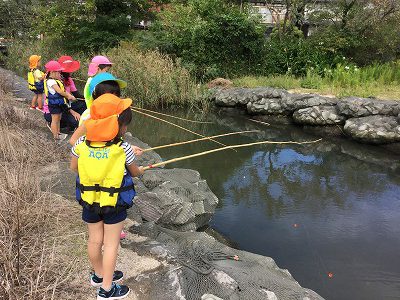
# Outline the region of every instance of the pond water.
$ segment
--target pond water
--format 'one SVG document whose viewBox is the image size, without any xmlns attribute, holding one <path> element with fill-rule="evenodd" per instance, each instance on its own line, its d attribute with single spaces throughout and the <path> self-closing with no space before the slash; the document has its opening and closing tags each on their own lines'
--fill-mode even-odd
<svg viewBox="0 0 400 300">
<path fill-rule="evenodd" d="M 239 249 L 272 257 L 281 268 L 286 268 L 301 285 L 314 290 L 327 299 L 337 300 L 350 299 L 400 299 L 400 175 L 394 168 L 400 157 L 379 147 L 358 144 L 344 139 L 325 138 L 321 143 L 306 145 L 267 145 L 224 151 L 172 164 L 167 167 L 188 168 L 198 170 L 220 200 L 219 204 L 210 226 L 230 240 Z M 292 125 L 267 126 L 249 121 L 245 116 L 230 117 L 222 114 L 211 113 L 204 117 L 214 124 L 196 124 L 168 119 L 182 126 L 208 136 L 239 130 L 259 129 L 263 132 L 222 138 L 218 140 L 229 145 L 270 139 L 275 141 L 296 140 L 314 140 L 316 136 Z M 193 135 L 167 124 L 135 114 L 135 119 L 131 130 L 134 135 L 152 146 L 193 139 Z M 220 147 L 216 144 L 208 141 L 158 151 L 164 160 Z M 195 117 L 188 113 L 174 111 L 174 115 Z"/>
</svg>

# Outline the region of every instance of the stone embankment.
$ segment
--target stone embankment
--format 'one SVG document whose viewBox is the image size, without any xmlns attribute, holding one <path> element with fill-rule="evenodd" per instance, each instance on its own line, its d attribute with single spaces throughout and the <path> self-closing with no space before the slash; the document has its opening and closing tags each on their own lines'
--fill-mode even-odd
<svg viewBox="0 0 400 300">
<path fill-rule="evenodd" d="M 300 286 L 287 270 L 280 269 L 271 258 L 234 249 L 220 242 L 203 232 L 196 232 L 196 229 L 207 225 L 219 201 L 197 171 L 182 169 L 167 169 L 159 168 L 148 171 L 140 178 L 135 178 L 137 194 L 134 207 L 129 210 L 129 218 L 126 222 L 131 224 L 127 237 L 122 243 L 118 264 L 118 268 L 125 272 L 125 283 L 133 288 L 133 292 L 128 299 L 153 300 L 153 299 L 178 300 L 204 300 L 265 299 L 269 300 L 284 299 L 318 300 L 323 299 L 316 293 Z M 34 176 L 41 179 L 41 185 L 52 192 L 73 200 L 75 185 L 75 174 L 68 170 L 68 161 L 62 161 L 44 166 Z M 9 71 L 0 68 L 0 75 L 12 84 L 13 93 L 19 100 L 8 104 L 18 110 L 26 112 L 26 116 L 41 125 L 42 130 L 46 131 L 40 111 L 27 111 L 30 94 L 27 89 L 25 80 Z M 137 165 L 146 165 L 161 161 L 161 157 L 156 153 L 151 151 L 138 158 Z M 145 149 L 149 146 L 129 134 L 126 140 Z M 64 147 L 60 145 L 66 152 L 68 146 L 65 142 Z M 76 202 L 71 202 L 71 206 L 77 206 Z"/>
<path fill-rule="evenodd" d="M 216 105 L 220 107 L 233 107 L 243 110 L 250 115 L 279 116 L 287 116 L 295 123 L 301 125 L 324 126 L 333 126 L 341 128 L 340 132 L 351 138 L 360 142 L 375 144 L 381 144 L 396 143 L 400 142 L 400 101 L 379 100 L 367 98 L 362 98 L 350 97 L 341 99 L 311 94 L 298 94 L 290 93 L 285 90 L 267 87 L 265 88 L 235 88 L 215 90 L 211 98 L 214 100 Z"/>
</svg>

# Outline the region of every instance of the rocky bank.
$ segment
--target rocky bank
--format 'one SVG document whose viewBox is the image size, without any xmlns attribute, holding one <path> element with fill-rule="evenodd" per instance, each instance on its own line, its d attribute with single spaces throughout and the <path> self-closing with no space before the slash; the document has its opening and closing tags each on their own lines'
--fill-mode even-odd
<svg viewBox="0 0 400 300">
<path fill-rule="evenodd" d="M 327 127 L 335 127 L 340 129 L 339 133 L 360 142 L 374 144 L 392 144 L 400 142 L 400 101 L 379 100 L 370 98 L 363 98 L 349 97 L 340 99 L 313 94 L 300 94 L 290 93 L 286 90 L 267 87 L 258 88 L 239 88 L 215 89 L 211 97 L 216 106 L 234 108 L 244 111 L 250 115 L 263 115 L 266 120 L 278 116 L 286 116 L 294 123 L 304 126 Z"/>
</svg>

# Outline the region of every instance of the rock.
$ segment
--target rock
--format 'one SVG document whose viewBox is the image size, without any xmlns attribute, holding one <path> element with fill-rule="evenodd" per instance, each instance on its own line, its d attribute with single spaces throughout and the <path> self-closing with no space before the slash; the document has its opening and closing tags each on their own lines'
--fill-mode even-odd
<svg viewBox="0 0 400 300">
<path fill-rule="evenodd" d="M 193 231 L 208 224 L 209 220 L 213 214 L 218 203 L 218 199 L 212 192 L 205 181 L 201 179 L 197 171 L 182 169 L 156 169 L 147 171 L 140 180 L 146 189 L 143 193 L 138 193 L 135 202 L 143 218 L 148 221 L 153 221 L 166 228 L 183 231 Z"/>
<path fill-rule="evenodd" d="M 384 144 L 389 143 L 400 142 L 400 125 L 396 117 L 389 116 L 375 115 L 376 116 L 371 116 L 356 118 L 352 118 L 347 120 L 345 124 L 344 129 L 345 133 L 349 135 L 356 140 L 368 143 L 379 144 Z"/>
<path fill-rule="evenodd" d="M 339 114 L 349 117 L 361 117 L 375 115 L 398 116 L 400 112 L 400 103 L 397 101 L 382 100 L 378 100 L 367 98 L 363 98 L 349 97 L 341 100 L 337 105 Z"/>
<path fill-rule="evenodd" d="M 336 106 L 312 106 L 294 111 L 293 118 L 295 122 L 300 124 L 317 125 L 325 125 L 344 124 L 345 120 L 345 117 L 338 114 Z"/>
</svg>

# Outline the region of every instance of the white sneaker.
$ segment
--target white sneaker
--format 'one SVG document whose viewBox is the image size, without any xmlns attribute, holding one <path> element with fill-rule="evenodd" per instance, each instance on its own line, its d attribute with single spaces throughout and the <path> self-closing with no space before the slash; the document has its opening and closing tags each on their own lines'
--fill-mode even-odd
<svg viewBox="0 0 400 300">
<path fill-rule="evenodd" d="M 61 141 L 65 140 L 68 136 L 68 134 L 60 133 L 59 133 L 58 137 L 60 138 L 57 140 Z"/>
</svg>

